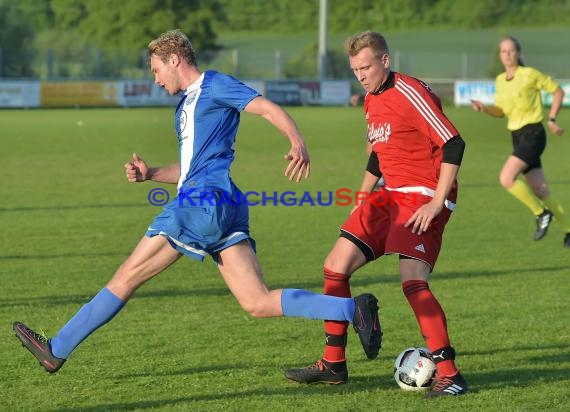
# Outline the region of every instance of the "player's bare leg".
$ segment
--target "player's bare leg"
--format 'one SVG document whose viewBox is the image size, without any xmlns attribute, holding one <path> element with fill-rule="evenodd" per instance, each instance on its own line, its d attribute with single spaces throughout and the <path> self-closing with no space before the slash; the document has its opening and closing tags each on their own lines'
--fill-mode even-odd
<svg viewBox="0 0 570 412">
<path fill-rule="evenodd" d="M 349 277 L 358 269 L 367 263 L 366 259 L 361 250 L 351 241 L 343 237 L 339 237 L 331 250 L 325 259 L 324 266 L 331 269 L 333 272 L 342 273 Z"/>
<path fill-rule="evenodd" d="M 256 256 L 248 241 L 244 240 L 220 252 L 218 267 L 228 287 L 243 309 L 255 317 L 274 317 L 283 315 L 281 304 L 281 299 L 282 289 L 270 291 L 264 283 L 262 271 Z"/>
<path fill-rule="evenodd" d="M 118 269 L 106 288 L 102 289 L 92 300 L 81 308 L 53 338 L 49 339 L 41 334 L 36 333 L 21 322 L 15 322 L 13 328 L 17 337 L 25 348 L 29 350 L 46 370 L 51 373 L 57 372 L 61 368 L 68 357 L 77 346 L 94 331 L 109 321 L 121 310 L 125 303 L 139 286 L 175 262 L 181 255 L 172 248 L 166 239 L 161 236 L 157 236 L 152 238 L 144 237 L 129 257 Z"/>
<path fill-rule="evenodd" d="M 135 249 L 127 259 L 117 270 L 111 280 L 107 283 L 106 287 L 122 300 L 126 302 L 130 298 L 137 288 L 167 268 L 175 262 L 182 256 L 178 251 L 173 248 L 165 237 L 159 235 L 152 237 L 143 237 Z"/>
<path fill-rule="evenodd" d="M 282 316 L 303 317 L 311 319 L 332 319 L 342 321 L 354 322 L 357 314 L 364 318 L 373 316 L 372 310 L 361 308 L 358 297 L 354 299 L 329 296 L 300 289 L 288 289 L 269 290 L 265 284 L 257 258 L 248 241 L 244 240 L 222 251 L 218 259 L 220 271 L 228 286 L 244 310 L 256 317 L 269 317 Z"/>
</svg>

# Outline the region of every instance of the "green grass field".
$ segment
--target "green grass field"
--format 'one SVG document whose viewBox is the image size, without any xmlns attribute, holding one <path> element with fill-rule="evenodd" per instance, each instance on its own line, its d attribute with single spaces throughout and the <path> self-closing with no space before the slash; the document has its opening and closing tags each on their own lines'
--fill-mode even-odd
<svg viewBox="0 0 570 412">
<path fill-rule="evenodd" d="M 447 228 L 443 249 L 430 285 L 446 310 L 452 342 L 458 353 L 457 362 L 473 389 L 462 398 L 427 401 L 420 394 L 401 391 L 392 378 L 393 361 L 402 348 L 423 343 L 413 315 L 400 289 L 396 257 L 384 257 L 353 275 L 353 294 L 370 291 L 380 297 L 384 342 L 379 359 L 367 361 L 352 330 L 348 349 L 350 383 L 339 387 L 297 385 L 283 378 L 285 367 L 309 365 L 322 354 L 322 323 L 300 319 L 253 319 L 239 308 L 210 260 L 202 264 L 185 258 L 141 288 L 117 318 L 82 343 L 59 373 L 49 376 L 12 336 L 12 321 L 19 320 L 52 335 L 107 282 L 111 275 L 132 250 L 159 209 L 147 203 L 147 193 L 155 184 L 128 184 L 124 178 L 123 165 L 135 151 L 153 165 L 165 165 L 178 160 L 171 109 L 0 110 L 0 159 L 2 164 L 0 262 L 0 394 L 0 410 L 83 411 L 130 410 L 229 411 L 420 411 L 514 411 L 567 410 L 570 400 L 570 333 L 568 328 L 570 251 L 562 247 L 563 232 L 555 225 L 542 242 L 531 241 L 535 223 L 530 213 L 499 186 L 497 175 L 511 146 L 504 122 L 463 109 L 446 108 L 468 144 L 461 173 L 459 206 Z M 313 164 L 312 179 L 297 186 L 283 178 L 287 141 L 262 120 L 244 114 L 233 171 L 235 181 L 246 191 L 323 191 L 359 187 L 364 162 L 364 122 L 359 108 L 290 108 L 308 140 Z M 322 262 L 337 236 L 338 228 L 350 210 L 346 207 L 257 207 L 251 207 L 252 231 L 268 284 L 272 287 L 295 287 L 322 290 Z M 550 136 L 543 160 L 552 191 L 570 209 L 570 131 L 563 137 Z M 570 111 L 560 113 L 559 123 L 570 128 Z"/>
</svg>

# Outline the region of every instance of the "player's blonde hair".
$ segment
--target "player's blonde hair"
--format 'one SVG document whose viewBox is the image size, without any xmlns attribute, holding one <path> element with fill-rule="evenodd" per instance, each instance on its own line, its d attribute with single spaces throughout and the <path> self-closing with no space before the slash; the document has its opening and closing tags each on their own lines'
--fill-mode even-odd
<svg viewBox="0 0 570 412">
<path fill-rule="evenodd" d="M 162 61 L 166 63 L 169 57 L 174 54 L 179 56 L 191 65 L 196 66 L 197 62 L 196 53 L 188 37 L 179 29 L 175 29 L 161 34 L 159 37 L 151 41 L 148 45 L 148 52 L 149 58 L 153 55 L 159 57 Z"/>
<path fill-rule="evenodd" d="M 525 66 L 521 56 L 522 51 L 520 42 L 515 37 L 509 36 L 505 36 L 500 40 L 499 45 L 505 41 L 510 41 L 513 45 L 518 54 L 517 63 L 520 66 Z"/>
<path fill-rule="evenodd" d="M 379 57 L 385 54 L 389 54 L 389 48 L 386 39 L 379 33 L 371 31 L 365 31 L 352 36 L 347 39 L 344 44 L 346 53 L 350 56 L 354 56 L 360 52 L 363 48 L 369 47 L 374 51 L 375 55 Z"/>
</svg>

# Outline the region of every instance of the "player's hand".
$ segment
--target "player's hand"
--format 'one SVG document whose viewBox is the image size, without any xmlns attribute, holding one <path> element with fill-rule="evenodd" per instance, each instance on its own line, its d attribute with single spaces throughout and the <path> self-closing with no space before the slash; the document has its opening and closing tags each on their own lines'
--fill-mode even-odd
<svg viewBox="0 0 570 412">
<path fill-rule="evenodd" d="M 444 205 L 438 202 L 431 201 L 419 207 L 416 211 L 408 221 L 406 222 L 405 227 L 409 227 L 412 226 L 412 233 L 420 235 L 428 230 L 429 226 L 434 218 L 443 210 Z"/>
<path fill-rule="evenodd" d="M 550 130 L 553 134 L 560 136 L 564 133 L 565 130 L 559 126 L 558 127 L 557 123 L 549 121 L 548 123 L 547 123 Z"/>
<path fill-rule="evenodd" d="M 303 173 L 306 180 L 310 175 L 310 162 L 308 152 L 304 145 L 298 147 L 292 147 L 289 152 L 289 153 L 284 156 L 285 160 L 290 161 L 285 171 L 285 174 L 291 182 L 294 178 L 298 182 L 302 181 Z"/>
<path fill-rule="evenodd" d="M 365 192 L 357 192 L 357 194 L 362 193 L 366 193 L 368 197 L 364 198 L 363 198 L 357 195 L 355 198 L 354 206 L 352 208 L 350 212 L 350 214 L 354 213 L 365 201 L 365 199 L 367 199 L 372 196 L 375 192 L 369 192 L 371 193 Z"/>
<path fill-rule="evenodd" d="M 471 105 L 474 111 L 479 112 L 484 112 L 484 109 L 485 105 L 480 101 L 471 99 Z"/>
<path fill-rule="evenodd" d="M 124 166 L 127 179 L 130 182 L 142 182 L 147 180 L 148 171 L 149 169 L 145 161 L 138 156 L 135 152 L 132 157 L 132 161 L 125 164 Z"/>
<path fill-rule="evenodd" d="M 350 97 L 350 104 L 355 107 L 359 105 L 362 100 L 363 100 L 364 96 L 360 94 L 355 94 Z"/>
</svg>

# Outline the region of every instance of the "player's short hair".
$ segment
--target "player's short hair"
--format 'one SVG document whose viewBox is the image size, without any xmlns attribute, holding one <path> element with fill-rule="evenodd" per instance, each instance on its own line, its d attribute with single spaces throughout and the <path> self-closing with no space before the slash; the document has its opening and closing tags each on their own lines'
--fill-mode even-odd
<svg viewBox="0 0 570 412">
<path fill-rule="evenodd" d="M 354 56 L 360 52 L 363 49 L 367 47 L 371 48 L 374 52 L 376 56 L 380 57 L 384 54 L 389 54 L 389 48 L 385 37 L 376 32 L 370 31 L 365 31 L 349 37 L 345 42 L 345 51 L 350 56 Z"/>
<path fill-rule="evenodd" d="M 196 53 L 188 37 L 179 29 L 175 29 L 161 34 L 159 37 L 151 41 L 148 45 L 148 51 L 149 59 L 153 54 L 160 58 L 163 62 L 167 62 L 169 57 L 173 54 L 178 55 L 191 65 L 196 66 L 197 62 Z"/>
</svg>

